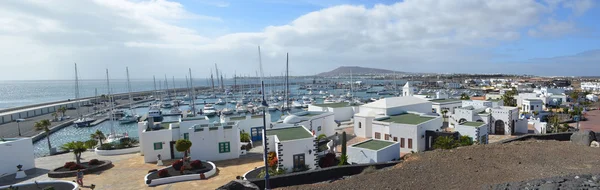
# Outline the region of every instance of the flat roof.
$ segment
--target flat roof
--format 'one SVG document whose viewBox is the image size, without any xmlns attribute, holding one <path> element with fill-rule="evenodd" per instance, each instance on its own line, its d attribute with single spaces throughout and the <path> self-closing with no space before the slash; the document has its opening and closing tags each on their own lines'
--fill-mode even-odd
<svg viewBox="0 0 600 190">
<path fill-rule="evenodd" d="M 439 103 L 445 103 L 450 102 L 459 101 L 463 102 L 461 100 L 457 99 L 437 99 L 433 100 L 429 100 L 432 102 Z"/>
<path fill-rule="evenodd" d="M 244 120 L 247 118 L 244 116 L 240 116 L 238 117 L 229 117 L 230 120 L 235 120 L 233 121 L 240 120 Z"/>
<path fill-rule="evenodd" d="M 362 148 L 373 150 L 379 150 L 391 145 L 395 143 L 393 142 L 385 141 L 377 140 L 376 140 L 372 139 L 374 140 L 370 140 L 353 145 L 353 147 L 357 147 Z"/>
<path fill-rule="evenodd" d="M 160 123 L 160 125 L 162 128 L 163 129 L 169 129 L 169 125 L 172 124 L 174 124 L 174 127 L 179 127 L 179 123 L 177 122 L 162 122 L 164 123 Z"/>
<path fill-rule="evenodd" d="M 205 120 L 207 119 L 203 116 L 198 116 L 194 117 L 187 117 L 180 119 L 183 121 L 199 120 Z"/>
<path fill-rule="evenodd" d="M 279 140 L 282 141 L 286 141 L 300 139 L 313 137 L 312 134 L 307 131 L 304 127 L 300 126 L 298 127 L 293 127 L 287 128 L 275 129 L 267 130 L 267 135 L 276 135 Z"/>
<path fill-rule="evenodd" d="M 344 107 L 349 107 L 349 103 L 345 102 L 340 102 L 338 103 L 334 103 L 318 104 L 314 104 L 314 106 L 323 107 L 339 108 Z"/>
<path fill-rule="evenodd" d="M 419 115 L 407 113 L 408 114 L 403 114 L 399 115 L 389 116 L 389 118 L 383 119 L 378 121 L 381 121 L 394 123 L 411 124 L 415 125 L 418 124 L 434 119 L 434 117 L 424 117 Z"/>
<path fill-rule="evenodd" d="M 463 125 L 475 127 L 479 127 L 485 124 L 484 122 L 468 122 L 470 121 L 460 124 Z"/>
</svg>

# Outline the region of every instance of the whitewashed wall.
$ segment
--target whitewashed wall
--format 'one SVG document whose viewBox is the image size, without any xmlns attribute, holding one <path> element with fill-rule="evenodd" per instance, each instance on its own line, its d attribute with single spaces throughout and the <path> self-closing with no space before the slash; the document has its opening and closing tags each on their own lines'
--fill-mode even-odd
<svg viewBox="0 0 600 190">
<path fill-rule="evenodd" d="M 157 162 L 157 155 L 160 153 L 162 160 L 167 160 L 171 159 L 170 148 L 170 141 L 173 141 L 172 136 L 172 130 L 163 130 L 143 132 L 140 137 L 140 141 L 141 149 L 144 154 L 144 162 L 148 163 L 149 162 Z M 158 142 L 162 143 L 162 150 L 154 150 L 154 143 Z"/>
<path fill-rule="evenodd" d="M 430 113 L 432 109 L 432 105 L 431 102 L 425 102 L 427 103 L 416 104 L 403 106 L 391 108 L 388 108 L 386 111 L 386 115 L 396 115 L 401 114 L 407 112 L 413 112 L 426 113 Z"/>
<path fill-rule="evenodd" d="M 371 138 L 372 136 L 372 123 L 374 118 L 372 117 L 355 116 L 354 121 L 354 133 L 359 137 L 367 138 Z"/>
<path fill-rule="evenodd" d="M 33 150 L 33 144 L 31 138 L 7 138 L 12 141 L 0 142 L 0 154 L 2 155 L 0 163 L 0 176 L 16 173 L 17 171 L 17 165 L 23 165 L 22 170 L 27 170 L 35 168 L 35 164 Z"/>
<path fill-rule="evenodd" d="M 240 132 L 238 128 L 234 126 L 230 129 L 226 129 L 222 126 L 218 126 L 216 130 L 210 130 L 206 128 L 202 131 L 193 132 L 195 131 L 190 128 L 190 141 L 192 142 L 192 146 L 190 150 L 190 154 L 192 159 L 206 160 L 213 161 L 223 160 L 239 158 L 240 152 Z M 219 153 L 219 142 L 229 142 L 230 146 L 230 152 L 226 153 Z"/>
<path fill-rule="evenodd" d="M 293 155 L 300 154 L 305 154 L 305 164 L 309 166 L 311 169 L 315 169 L 315 157 L 312 151 L 315 147 L 314 146 L 314 137 L 310 138 L 300 139 L 288 141 L 278 142 L 282 144 L 283 156 L 279 159 L 284 161 L 279 162 L 288 170 L 286 171 L 291 172 L 293 169 Z M 308 151 L 311 150 L 311 153 Z"/>
<path fill-rule="evenodd" d="M 347 149 L 348 163 L 355 163 L 359 164 L 370 163 L 376 163 L 377 161 L 377 151 L 363 148 L 355 147 L 351 146 L 347 146 Z"/>
<path fill-rule="evenodd" d="M 377 151 L 377 157 L 376 161 L 379 162 L 385 162 L 390 161 L 394 159 L 399 159 L 400 157 L 400 144 L 396 142 L 396 143 L 393 144 Z"/>
</svg>

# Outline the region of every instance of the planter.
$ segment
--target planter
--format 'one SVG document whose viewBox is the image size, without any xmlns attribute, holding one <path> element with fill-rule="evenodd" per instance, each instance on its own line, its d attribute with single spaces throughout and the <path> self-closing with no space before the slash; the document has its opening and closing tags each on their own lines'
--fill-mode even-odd
<svg viewBox="0 0 600 190">
<path fill-rule="evenodd" d="M 78 190 L 79 188 L 78 184 L 77 184 L 73 182 L 61 180 L 54 180 L 52 181 L 37 181 L 37 185 L 36 183 L 24 183 L 12 185 L 12 187 L 17 188 L 20 190 L 36 190 L 51 186 L 58 190 L 70 190 L 70 189 L 74 190 Z M 4 190 L 9 188 L 11 186 L 9 185 L 7 186 L 0 186 L 0 190 Z"/>
<path fill-rule="evenodd" d="M 177 175 L 169 177 L 160 178 L 152 179 L 149 177 L 152 175 L 157 175 L 158 171 L 171 168 L 171 166 L 159 169 L 159 170 L 147 174 L 144 179 L 147 185 L 153 187 L 151 186 L 155 186 L 159 185 L 179 182 L 193 180 L 200 180 L 207 179 L 215 175 L 217 169 L 213 162 L 207 161 L 203 161 L 202 160 L 203 164 L 207 164 L 211 167 L 209 171 L 204 172 L 197 174 Z"/>
<path fill-rule="evenodd" d="M 88 174 L 106 170 L 111 168 L 113 166 L 111 161 L 105 160 L 100 160 L 100 164 L 99 165 L 95 165 L 89 166 L 87 164 L 87 162 L 83 162 L 80 164 L 84 165 L 88 166 L 89 167 L 81 170 L 85 173 L 83 174 Z M 77 170 L 69 171 L 64 171 L 64 167 L 60 167 L 48 172 L 48 177 L 52 178 L 56 178 L 73 177 L 77 175 Z"/>
<path fill-rule="evenodd" d="M 264 166 L 260 167 L 259 167 L 251 170 L 245 173 L 242 177 L 244 177 L 245 180 L 252 179 L 256 179 L 258 175 L 264 168 Z"/>
<path fill-rule="evenodd" d="M 136 147 L 129 148 L 123 149 L 105 150 L 99 150 L 97 147 L 95 150 L 95 154 L 97 155 L 104 156 L 108 156 L 126 154 L 135 153 L 140 152 L 140 147 L 138 146 Z"/>
</svg>

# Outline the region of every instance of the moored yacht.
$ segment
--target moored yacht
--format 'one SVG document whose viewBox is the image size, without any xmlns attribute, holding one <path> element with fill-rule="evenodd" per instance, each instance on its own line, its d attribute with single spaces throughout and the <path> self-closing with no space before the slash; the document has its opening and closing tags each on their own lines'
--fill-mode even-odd
<svg viewBox="0 0 600 190">
<path fill-rule="evenodd" d="M 203 114 L 207 116 L 212 116 L 216 115 L 216 111 L 214 107 L 210 104 L 206 104 L 203 109 Z"/>
</svg>

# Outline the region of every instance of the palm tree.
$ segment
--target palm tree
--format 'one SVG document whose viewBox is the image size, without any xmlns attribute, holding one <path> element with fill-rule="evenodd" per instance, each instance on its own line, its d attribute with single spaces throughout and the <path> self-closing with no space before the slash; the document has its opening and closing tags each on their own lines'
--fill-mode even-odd
<svg viewBox="0 0 600 190">
<path fill-rule="evenodd" d="M 52 121 L 57 121 L 58 120 L 57 116 L 58 118 L 58 112 L 55 112 L 51 114 L 54 118 L 54 120 Z"/>
<path fill-rule="evenodd" d="M 61 148 L 65 150 L 69 150 L 72 151 L 76 158 L 76 163 L 79 164 L 80 164 L 81 154 L 82 153 L 86 151 L 87 149 L 84 142 L 78 141 L 73 141 L 63 145 Z"/>
<path fill-rule="evenodd" d="M 61 107 L 58 109 L 61 113 L 62 111 L 62 116 L 64 117 L 67 110 L 66 107 Z"/>
<path fill-rule="evenodd" d="M 467 93 L 462 93 L 460 97 L 461 100 L 469 100 L 470 99 L 469 95 L 465 94 Z"/>
<path fill-rule="evenodd" d="M 103 133 L 102 131 L 96 130 L 96 132 L 91 134 L 90 133 L 90 138 L 93 139 L 98 140 L 100 144 L 101 147 L 102 145 L 102 141 L 106 139 L 106 137 Z"/>
<path fill-rule="evenodd" d="M 441 111 L 441 112 L 443 116 L 444 122 L 446 122 L 446 117 L 447 119 L 446 115 L 448 112 L 449 111 L 445 109 Z"/>
<path fill-rule="evenodd" d="M 45 134 L 47 138 L 47 141 L 50 154 L 52 154 L 52 150 L 50 141 L 49 136 L 50 129 L 51 123 L 49 120 L 45 119 L 46 120 L 40 120 L 42 121 L 35 122 L 34 127 L 36 131 L 44 130 Z"/>
</svg>

